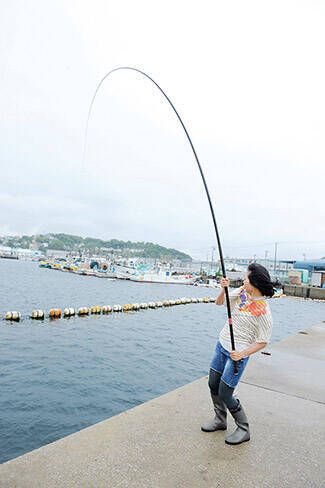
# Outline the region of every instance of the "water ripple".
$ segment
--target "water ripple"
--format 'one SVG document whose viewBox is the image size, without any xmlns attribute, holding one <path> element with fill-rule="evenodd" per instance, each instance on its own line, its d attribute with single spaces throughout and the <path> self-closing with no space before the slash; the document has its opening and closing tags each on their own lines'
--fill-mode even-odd
<svg viewBox="0 0 325 488">
<path fill-rule="evenodd" d="M 0 322 L 1 357 L 0 362 L 0 463 L 39 447 L 187 383 L 206 374 L 218 334 L 225 321 L 225 309 L 211 304 L 191 304 L 185 306 L 123 314 L 93 317 L 77 317 L 67 320 L 36 322 L 26 318 L 19 324 L 10 325 L 4 321 Z M 60 308 L 135 302 L 144 302 L 216 294 L 210 290 L 183 286 L 147 285 L 121 281 L 109 282 L 41 269 L 34 263 L 0 261 L 1 290 L 0 307 L 2 315 L 9 310 L 18 310 L 27 317 L 34 308 L 48 310 L 55 305 Z M 275 325 L 272 340 L 278 340 L 325 319 L 325 304 L 283 298 L 271 302 Z"/>
</svg>

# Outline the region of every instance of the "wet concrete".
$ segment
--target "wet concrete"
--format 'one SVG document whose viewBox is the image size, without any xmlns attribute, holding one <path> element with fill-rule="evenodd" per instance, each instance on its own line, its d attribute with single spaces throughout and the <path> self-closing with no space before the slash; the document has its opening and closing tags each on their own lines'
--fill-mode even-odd
<svg viewBox="0 0 325 488">
<path fill-rule="evenodd" d="M 257 354 L 251 358 L 245 376 L 238 389 L 238 396 L 244 406 L 251 425 L 251 441 L 238 446 L 230 446 L 223 443 L 227 432 L 203 433 L 199 426 L 212 416 L 206 377 L 51 444 L 8 462 L 0 466 L 0 488 L 105 488 L 125 487 L 132 488 L 226 488 L 323 487 L 325 478 L 324 469 L 325 410 L 324 367 L 325 324 L 320 324 L 267 348 L 271 356 Z M 234 424 L 230 418 L 228 432 L 233 430 Z"/>
<path fill-rule="evenodd" d="M 311 400 L 325 403 L 325 323 L 321 325 L 314 326 L 277 343 L 273 344 L 271 348 L 266 348 L 265 351 L 269 351 L 272 355 L 256 354 L 251 357 L 249 366 L 246 370 L 242 380 L 246 383 L 270 389 L 291 395 Z"/>
</svg>

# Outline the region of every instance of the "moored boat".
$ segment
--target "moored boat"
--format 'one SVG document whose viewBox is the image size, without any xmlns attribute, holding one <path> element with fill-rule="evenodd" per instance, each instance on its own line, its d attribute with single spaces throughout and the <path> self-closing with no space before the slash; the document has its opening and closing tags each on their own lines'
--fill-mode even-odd
<svg viewBox="0 0 325 488">
<path fill-rule="evenodd" d="M 130 280 L 135 282 L 150 283 L 172 284 L 176 284 L 189 285 L 193 284 L 197 278 L 192 276 L 191 274 L 178 274 L 174 273 L 170 267 L 157 265 L 154 269 L 130 277 Z"/>
</svg>

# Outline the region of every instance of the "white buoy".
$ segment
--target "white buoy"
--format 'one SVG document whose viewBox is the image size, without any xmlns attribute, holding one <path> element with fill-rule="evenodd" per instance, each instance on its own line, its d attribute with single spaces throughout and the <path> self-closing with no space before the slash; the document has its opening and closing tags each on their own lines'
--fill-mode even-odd
<svg viewBox="0 0 325 488">
<path fill-rule="evenodd" d="M 19 322 L 21 318 L 21 314 L 19 312 L 15 311 L 10 311 L 12 312 L 7 312 L 6 316 L 6 320 L 10 320 L 14 321 Z"/>
<path fill-rule="evenodd" d="M 65 308 L 63 313 L 65 318 L 71 317 L 75 315 L 75 311 L 74 308 Z"/>
<path fill-rule="evenodd" d="M 101 307 L 99 306 L 94 306 L 92 307 L 91 308 L 91 314 L 100 314 L 101 312 Z"/>
<path fill-rule="evenodd" d="M 112 308 L 109 306 L 103 306 L 102 310 L 104 315 L 105 314 L 112 312 Z"/>
<path fill-rule="evenodd" d="M 45 312 L 42 310 L 33 310 L 32 313 L 31 318 L 33 319 L 40 320 L 44 319 L 45 315 Z"/>
</svg>

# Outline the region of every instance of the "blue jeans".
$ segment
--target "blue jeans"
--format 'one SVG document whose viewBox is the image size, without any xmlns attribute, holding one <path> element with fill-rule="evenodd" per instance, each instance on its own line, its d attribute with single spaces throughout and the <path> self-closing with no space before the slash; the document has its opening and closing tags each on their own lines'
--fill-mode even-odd
<svg viewBox="0 0 325 488">
<path fill-rule="evenodd" d="M 235 388 L 239 382 L 249 359 L 249 357 L 237 361 L 238 376 L 234 374 L 234 363 L 230 356 L 230 354 L 221 344 L 219 340 L 216 346 L 215 353 L 210 365 L 210 368 L 218 372 L 222 375 L 221 380 L 227 385 L 233 388 Z"/>
</svg>

